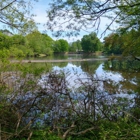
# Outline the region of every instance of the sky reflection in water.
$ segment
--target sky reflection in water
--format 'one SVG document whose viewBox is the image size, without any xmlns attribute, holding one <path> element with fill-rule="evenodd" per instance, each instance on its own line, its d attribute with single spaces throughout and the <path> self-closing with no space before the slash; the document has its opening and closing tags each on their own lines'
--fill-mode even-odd
<svg viewBox="0 0 140 140">
<path fill-rule="evenodd" d="M 104 63 L 100 64 L 98 68 L 96 69 L 95 73 L 92 74 L 96 77 L 94 78 L 97 78 L 101 80 L 110 80 L 115 83 L 117 84 L 121 81 L 124 81 L 125 80 L 120 73 L 116 72 L 106 71 L 103 69 L 103 64 Z M 87 78 L 86 76 L 86 72 L 83 71 L 81 67 L 82 66 L 77 66 L 71 63 L 67 63 L 69 64 L 65 67 L 61 68 L 57 66 L 55 66 L 53 67 L 53 71 L 62 71 L 66 73 L 70 73 L 74 78 L 75 79 L 77 78 L 77 74 L 79 78 Z M 72 82 L 74 81 L 72 80 L 71 79 L 71 84 L 73 84 Z"/>
<path fill-rule="evenodd" d="M 134 94 L 129 94 L 127 89 L 123 87 L 122 82 L 124 82 L 128 80 L 123 77 L 121 73 L 108 70 L 104 70 L 104 63 L 102 63 L 95 69 L 97 70 L 93 71 L 92 75 L 95 79 L 99 80 L 98 87 L 97 87 L 98 89 L 97 90 L 101 92 L 104 92 L 105 95 L 107 95 L 107 98 L 119 97 L 123 98 L 132 99 L 135 97 L 135 92 L 131 92 Z M 80 65 L 78 66 L 72 63 L 68 63 L 65 67 L 62 68 L 58 66 L 54 66 L 52 71 L 55 71 L 59 72 L 61 71 L 65 73 L 66 75 L 66 79 L 68 83 L 67 84 L 70 89 L 74 91 L 76 89 L 81 86 L 81 83 L 77 81 L 79 80 L 77 79 L 82 79 L 82 82 L 91 82 L 88 78 L 90 74 L 89 73 L 84 71 Z M 117 92 L 112 92 L 111 94 L 108 92 L 104 90 L 104 84 L 103 80 L 109 81 L 108 82 L 109 84 L 113 84 L 117 88 Z M 46 75 L 43 75 L 41 81 L 40 79 L 39 84 L 41 84 L 43 87 L 43 83 L 45 83 L 45 81 Z M 130 83 L 133 84 L 137 84 L 135 83 Z M 113 90 L 115 91 L 114 88 Z M 118 93 L 120 94 L 115 94 Z M 93 84 L 92 82 L 91 84 Z"/>
<path fill-rule="evenodd" d="M 103 84 L 102 80 L 104 80 L 108 81 L 109 84 L 110 82 L 114 85 L 117 85 L 118 86 L 117 89 L 118 92 L 116 92 L 120 94 L 114 96 L 125 97 L 131 98 L 134 97 L 134 94 L 127 94 L 128 92 L 128 90 L 123 88 L 121 82 L 125 82 L 127 79 L 124 78 L 121 73 L 117 72 L 114 72 L 109 70 L 105 70 L 103 69 L 104 67 L 104 63 L 101 63 L 98 67 L 93 74 L 94 78 L 98 80 L 101 80 L 100 84 L 98 88 L 100 88 L 101 91 L 105 89 L 103 89 Z M 69 73 L 67 78 L 69 83 L 69 87 L 74 88 L 76 88 L 80 86 L 80 84 L 76 83 L 76 80 L 80 78 L 81 80 L 82 78 L 84 83 L 85 82 L 87 81 L 87 72 L 84 72 L 82 68 L 80 67 L 82 66 L 76 66 L 75 64 L 69 63 L 68 63 L 66 67 L 61 68 L 57 66 L 55 66 L 53 67 L 53 71 L 62 71 L 66 73 Z M 131 84 L 135 84 L 135 85 L 138 83 L 131 82 Z"/>
</svg>

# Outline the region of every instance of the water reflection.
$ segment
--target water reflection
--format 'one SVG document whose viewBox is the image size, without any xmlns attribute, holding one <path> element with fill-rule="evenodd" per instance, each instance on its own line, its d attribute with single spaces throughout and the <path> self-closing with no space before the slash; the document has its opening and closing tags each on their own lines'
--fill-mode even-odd
<svg viewBox="0 0 140 140">
<path fill-rule="evenodd" d="M 139 69 L 140 67 L 140 62 L 136 61 L 123 60 L 121 61 L 108 61 L 104 62 L 104 69 L 105 71 L 109 71 L 113 73 L 119 73 L 123 78 L 124 79 L 119 82 L 119 83 L 122 87 L 122 89 L 126 89 L 129 93 L 139 93 L 140 89 L 139 91 L 140 83 L 140 73 Z"/>
<path fill-rule="evenodd" d="M 121 81 L 125 80 L 124 79 L 120 73 L 119 72 L 115 72 L 109 71 L 104 70 L 104 63 L 101 63 L 103 64 L 99 64 L 101 65 L 97 68 L 95 73 L 97 77 L 103 80 L 110 80 L 117 84 Z"/>
<path fill-rule="evenodd" d="M 103 58 L 101 59 L 106 58 L 106 56 L 100 55 L 94 55 L 90 54 L 92 55 L 86 54 L 56 54 L 54 55 L 53 55 L 45 57 L 39 57 L 35 58 L 31 57 L 32 58 L 28 58 L 26 59 L 37 60 L 64 60 L 69 59 L 67 60 L 76 59 L 83 59 L 98 58 Z"/>
<path fill-rule="evenodd" d="M 88 62 L 79 62 L 65 63 L 61 63 L 53 64 L 52 70 L 55 71 L 63 71 L 68 74 L 68 79 L 71 79 L 69 85 L 70 86 L 71 84 L 71 87 L 75 86 L 75 82 L 77 78 L 86 79 L 87 77 L 87 75 L 94 75 L 94 79 L 96 76 L 96 79 L 104 81 L 108 81 L 105 88 L 112 89 L 112 93 L 136 93 L 139 87 L 140 81 L 139 76 L 140 78 L 140 73 L 138 72 L 123 71 L 118 69 L 117 70 L 113 67 L 112 69 L 112 65 L 108 64 L 108 62 L 109 61 L 93 61 L 95 62 L 90 61 Z M 114 67 L 114 64 L 113 65 Z M 108 65 L 108 68 L 107 66 Z"/>
<path fill-rule="evenodd" d="M 60 110 L 64 108 L 60 105 L 60 104 L 64 103 L 64 106 L 71 107 L 69 106 L 74 106 L 75 110 L 81 113 L 82 114 L 87 114 L 87 111 L 89 111 L 89 115 L 91 115 L 93 120 L 96 120 L 99 114 L 100 117 L 104 117 L 104 115 L 109 115 L 108 119 L 116 119 L 120 116 L 123 116 L 123 110 L 127 110 L 128 111 L 130 107 L 138 106 L 139 104 L 140 103 L 135 103 L 135 98 L 137 97 L 133 94 L 128 94 L 128 89 L 123 87 L 122 83 L 126 81 L 126 80 L 123 76 L 119 71 L 113 71 L 105 69 L 104 64 L 105 66 L 105 62 L 97 61 L 99 62 L 89 62 L 81 64 L 81 62 L 69 63 L 65 67 L 53 66 L 52 71 L 51 78 L 48 73 L 48 75 L 43 75 L 42 79 L 40 80 L 40 84 L 42 84 L 43 86 L 43 82 L 46 82 L 46 87 L 44 86 L 45 90 L 49 90 L 50 95 L 54 94 L 57 98 L 57 102 L 60 101 L 56 105 L 57 110 L 58 109 L 59 114 L 64 114 L 63 110 Z M 64 80 L 59 74 L 60 73 L 61 75 L 61 71 L 62 71 L 64 78 Z M 113 113 L 114 107 L 115 105 L 116 106 L 115 108 L 117 113 Z M 106 106 L 105 112 L 103 111 L 105 106 Z M 59 88 L 59 84 L 61 89 L 61 91 L 60 92 Z M 63 86 L 63 82 L 64 83 L 65 89 Z M 53 117 L 53 112 L 51 112 Z M 132 81 L 131 84 L 133 84 Z M 133 91 L 132 88 L 131 91 Z"/>
</svg>

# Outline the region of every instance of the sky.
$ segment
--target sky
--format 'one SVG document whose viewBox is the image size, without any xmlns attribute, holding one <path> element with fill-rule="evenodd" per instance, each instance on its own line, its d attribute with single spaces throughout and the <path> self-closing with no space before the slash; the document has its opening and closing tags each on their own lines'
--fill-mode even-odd
<svg viewBox="0 0 140 140">
<path fill-rule="evenodd" d="M 34 4 L 33 11 L 33 13 L 37 16 L 35 17 L 34 18 L 35 22 L 39 22 L 40 24 L 39 26 L 38 24 L 38 29 L 40 32 L 44 32 L 43 31 L 47 29 L 44 26 L 43 26 L 47 21 L 48 20 L 46 11 L 49 7 L 49 3 L 53 1 L 50 0 L 39 0 L 38 2 Z M 101 40 L 102 42 L 103 40 L 103 38 L 108 34 L 109 34 L 108 30 L 105 35 L 104 37 L 103 35 L 101 39 L 101 35 L 105 29 L 108 23 L 109 25 L 111 21 L 110 20 L 106 18 L 102 18 L 101 21 L 99 31 L 98 36 Z M 81 31 L 79 36 L 75 37 L 67 38 L 69 37 L 64 37 L 62 38 L 67 40 L 70 42 L 80 39 L 84 36 L 82 35 L 90 34 L 84 31 Z M 52 32 L 48 30 L 47 30 L 47 34 L 52 37 L 52 38 L 56 40 L 59 39 L 59 38 L 54 38 L 56 37 L 52 36 Z M 115 26 L 117 25 L 112 25 L 114 29 L 115 28 L 116 28 Z M 63 37 L 61 37 L 59 37 L 61 38 Z"/>
<path fill-rule="evenodd" d="M 68 42 L 72 42 L 82 38 L 85 34 L 86 35 L 90 33 L 83 31 L 81 31 L 79 36 L 75 37 L 67 38 L 69 37 L 63 37 L 57 38 L 53 36 L 52 37 L 52 32 L 48 30 L 42 25 L 46 24 L 48 19 L 47 16 L 46 9 L 47 11 L 49 7 L 49 3 L 53 1 L 51 0 L 38 0 L 38 2 L 34 2 L 33 4 L 33 8 L 32 13 L 36 15 L 34 18 L 34 19 L 36 23 L 41 23 L 38 26 L 38 30 L 41 32 L 47 31 L 46 33 L 55 40 L 62 38 L 68 41 Z M 112 21 L 108 21 L 110 20 L 106 18 L 102 18 L 101 20 L 98 36 L 101 40 L 102 42 L 103 40 L 103 38 L 110 32 L 106 32 L 105 36 L 104 37 L 103 35 L 101 39 L 101 35 L 106 28 L 106 25 L 110 23 Z M 5 25 L 1 25 L 0 23 L 0 27 L 1 29 L 5 27 Z"/>
</svg>

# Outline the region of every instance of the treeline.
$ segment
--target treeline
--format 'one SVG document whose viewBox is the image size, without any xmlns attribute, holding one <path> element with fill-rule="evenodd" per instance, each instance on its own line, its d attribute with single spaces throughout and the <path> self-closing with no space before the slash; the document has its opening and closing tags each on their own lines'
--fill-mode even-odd
<svg viewBox="0 0 140 140">
<path fill-rule="evenodd" d="M 81 40 L 81 41 L 79 40 L 71 44 L 70 50 L 74 51 L 79 50 L 83 50 L 84 52 L 91 53 L 98 51 L 99 51 L 105 54 L 110 55 L 115 55 L 130 56 L 134 58 L 135 59 L 139 60 L 140 52 L 140 29 L 133 29 L 129 30 L 118 28 L 116 31 L 116 32 L 110 34 L 105 37 L 104 38 L 102 43 L 94 32 L 88 35 L 84 35 Z"/>
<path fill-rule="evenodd" d="M 87 53 L 94 53 L 98 51 L 102 52 L 106 54 L 114 54 L 119 55 L 117 54 L 127 55 L 125 56 L 131 55 L 134 57 L 139 56 L 140 49 L 139 45 L 140 43 L 140 39 L 139 34 L 140 36 L 140 30 L 135 30 L 133 29 L 129 31 L 124 31 L 120 29 L 119 29 L 114 33 L 112 33 L 105 37 L 103 43 L 100 40 L 97 36 L 96 33 L 93 32 L 88 35 L 84 35 L 81 40 L 78 40 L 68 44 L 67 40 L 61 39 L 57 40 L 53 40 L 51 37 L 46 34 L 43 34 L 38 31 L 34 31 L 25 36 L 21 35 L 18 34 L 14 35 L 10 32 L 7 30 L 1 30 L 0 33 L 0 50 L 4 49 L 8 49 L 10 53 L 10 56 L 16 56 L 20 57 L 27 56 L 38 56 L 44 54 L 42 55 L 48 56 L 53 54 L 54 53 L 63 53 L 67 52 L 74 53 L 82 52 Z"/>
<path fill-rule="evenodd" d="M 82 41 L 78 40 L 76 41 L 71 44 L 70 47 L 69 51 L 75 52 L 77 51 L 81 51 L 81 50 L 85 52 L 86 53 L 95 53 L 97 51 L 102 51 L 103 45 L 97 36 L 97 34 L 93 32 L 88 35 L 84 35 L 81 40 Z"/>
<path fill-rule="evenodd" d="M 63 53 L 68 52 L 77 53 L 80 51 L 88 53 L 93 53 L 100 50 L 101 52 L 102 44 L 95 33 L 92 33 L 88 35 L 82 36 L 84 37 L 80 40 L 75 41 L 71 43 L 69 43 L 65 40 L 64 39 L 54 40 L 49 36 L 47 34 L 43 34 L 38 31 L 34 31 L 25 36 L 19 34 L 13 35 L 10 31 L 6 30 L 1 30 L 0 33 L 0 50 L 7 49 L 12 57 L 19 56 L 17 57 L 22 57 L 26 56 L 26 57 L 43 55 L 47 56 L 52 54 L 55 53 Z"/>
<path fill-rule="evenodd" d="M 46 34 L 43 34 L 38 31 L 35 31 L 25 36 L 17 34 L 15 35 L 9 35 L 9 33 L 4 31 L 2 32 L 1 30 L 0 35 L 0 50 L 7 49 L 9 52 L 11 57 L 12 56 L 17 56 L 21 57 L 26 56 L 37 56 L 41 54 L 43 54 L 47 56 L 52 54 L 54 52 L 67 52 L 69 46 L 67 41 L 62 39 L 55 41 L 50 37 Z"/>
</svg>

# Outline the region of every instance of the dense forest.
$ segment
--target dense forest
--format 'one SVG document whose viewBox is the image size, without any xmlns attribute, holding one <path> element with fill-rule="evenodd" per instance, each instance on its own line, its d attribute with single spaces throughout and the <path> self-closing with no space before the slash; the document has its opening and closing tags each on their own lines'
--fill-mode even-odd
<svg viewBox="0 0 140 140">
<path fill-rule="evenodd" d="M 140 140 L 140 50 L 140 0 L 55 0 L 51 2 L 46 14 L 49 19 L 46 24 L 48 30 L 54 31 L 55 27 L 58 27 L 54 34 L 59 37 L 64 36 L 77 36 L 81 30 L 89 32 L 79 40 L 73 42 L 69 42 L 63 39 L 54 40 L 46 34 L 40 32 L 37 28 L 38 24 L 34 22 L 32 11 L 33 6 L 32 2 L 36 2 L 36 0 L 2 0 L 0 3 L 0 24 L 8 25 L 8 29 L 1 28 L 0 33 L 0 139 L 3 140 Z M 121 81 L 115 84 L 110 80 L 99 78 L 93 74 L 99 66 L 99 62 L 94 61 L 88 62 L 84 61 L 80 63 L 84 71 L 82 76 L 75 70 L 72 76 L 71 72 L 52 70 L 52 63 L 38 63 L 38 64 L 22 62 L 23 57 L 29 57 L 48 56 L 57 53 L 63 54 L 68 52 L 73 53 L 81 52 L 89 54 L 98 52 L 112 56 L 101 66 L 106 70 L 116 72 L 119 68 L 124 78 L 130 77 L 130 81 Z M 111 22 L 104 30 L 102 34 L 105 34 L 107 30 L 114 31 L 104 37 L 103 42 L 97 37 L 99 31 L 102 18 L 108 18 Z M 114 22 L 120 26 L 116 29 L 112 30 L 111 26 Z M 12 62 L 8 59 L 15 59 L 18 57 L 22 61 Z M 121 89 L 122 85 L 124 87 L 128 86 L 128 90 L 122 91 Z M 62 68 L 68 63 L 61 63 Z M 132 81 L 134 83 L 132 88 L 131 86 Z M 16 35 L 14 32 L 16 29 Z"/>
</svg>

